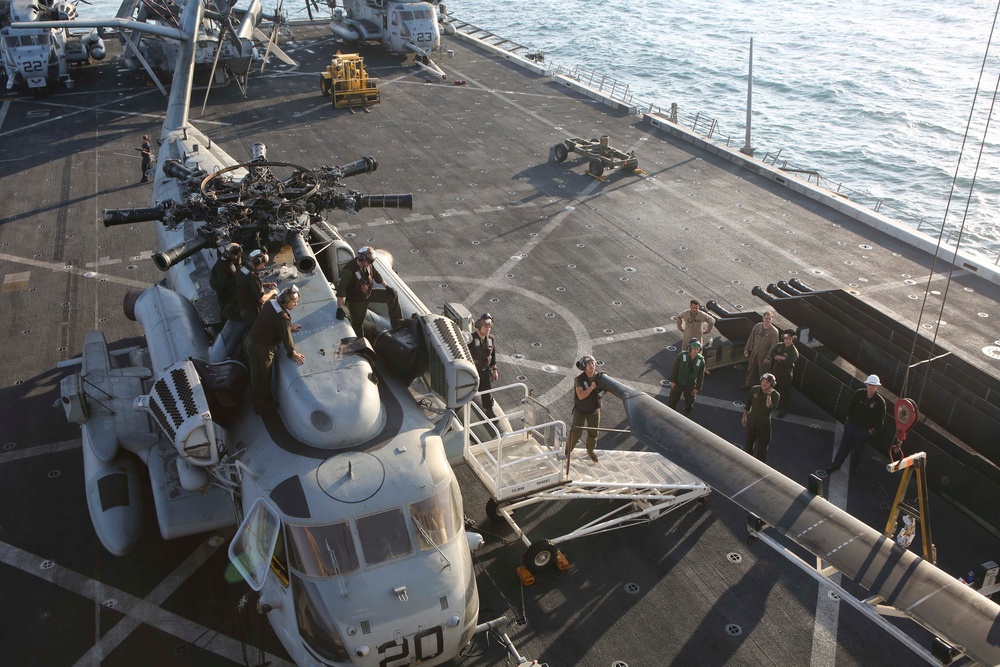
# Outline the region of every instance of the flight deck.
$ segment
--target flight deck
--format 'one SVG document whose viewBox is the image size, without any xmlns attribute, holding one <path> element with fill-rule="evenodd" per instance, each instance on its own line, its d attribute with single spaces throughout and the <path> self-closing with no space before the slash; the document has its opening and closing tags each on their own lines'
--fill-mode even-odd
<svg viewBox="0 0 1000 667">
<path fill-rule="evenodd" d="M 192 109 L 191 123 L 233 155 L 247 155 L 255 142 L 267 143 L 269 159 L 305 166 L 344 164 L 372 154 L 380 168 L 350 183 L 366 192 L 413 192 L 413 210 L 336 213 L 330 220 L 353 246 L 373 245 L 393 253 L 396 271 L 432 310 L 452 302 L 494 317 L 500 379 L 495 385 L 521 383 L 555 418 L 570 423 L 576 359 L 594 353 L 602 370 L 666 402 L 669 370 L 681 339 L 674 320 L 693 297 L 737 313 L 767 309 L 751 288 L 797 277 L 814 289 L 843 288 L 1000 378 L 1000 286 L 961 268 L 953 273 L 930 255 L 607 105 L 458 38 L 445 38 L 446 55 L 436 60 L 448 78 L 435 79 L 400 57 L 363 49 L 367 71 L 380 81 L 381 103 L 362 114 L 333 109 L 318 81 L 340 45 L 324 26 L 296 25 L 284 49 L 300 63 L 251 76 L 246 99 L 235 86 L 213 89 L 204 114 Z M 141 328 L 122 314 L 123 296 L 163 278 L 149 257 L 155 249 L 152 229 L 140 224 L 104 228 L 101 210 L 150 206 L 151 188 L 139 183 L 141 134 L 158 135 L 166 100 L 155 87 L 112 57 L 75 74 L 75 90 L 40 99 L 10 94 L 0 100 L 0 300 L 7 351 L 0 361 L 0 581 L 5 594 L 3 663 L 13 665 L 179 665 L 288 664 L 288 658 L 225 555 L 232 530 L 163 541 L 148 501 L 142 536 L 132 554 L 116 558 L 101 548 L 87 515 L 79 431 L 58 406 L 60 380 L 74 370 L 87 332 L 99 327 L 119 360 L 141 342 Z M 570 568 L 546 571 L 525 587 L 515 574 L 525 552 L 510 524 L 486 516 L 492 493 L 468 464 L 457 467 L 466 515 L 486 545 L 474 555 L 484 621 L 506 613 L 514 622 L 509 633 L 521 653 L 550 665 L 914 665 L 912 653 L 763 544 L 747 545 L 746 513 L 717 493 L 648 524 L 577 538 L 560 546 Z M 830 464 L 842 427 L 793 389 L 788 416 L 776 419 L 768 464 L 801 484 Z M 934 494 L 931 513 L 940 567 L 957 577 L 1000 555 L 997 528 L 979 525 Z M 868 447 L 858 476 L 839 473 L 826 480 L 827 498 L 877 530 L 883 529 L 898 479 L 885 470 L 886 459 Z M 736 364 L 711 371 L 690 418 L 730 443 L 742 443 L 743 366 Z M 532 536 L 560 536 L 609 512 L 609 501 L 592 498 L 518 508 L 516 522 Z M 552 147 L 569 137 L 605 137 L 638 156 L 642 174 L 615 169 L 598 181 L 572 159 L 556 162 Z M 505 665 L 503 648 L 478 638 L 455 666 Z M 597 447 L 618 453 L 646 449 L 625 433 L 603 433 Z M 602 427 L 627 429 L 623 406 L 605 396 Z M 930 634 L 908 620 L 891 621 L 929 648 Z M 581 457 L 571 463 L 585 472 L 591 465 Z"/>
</svg>

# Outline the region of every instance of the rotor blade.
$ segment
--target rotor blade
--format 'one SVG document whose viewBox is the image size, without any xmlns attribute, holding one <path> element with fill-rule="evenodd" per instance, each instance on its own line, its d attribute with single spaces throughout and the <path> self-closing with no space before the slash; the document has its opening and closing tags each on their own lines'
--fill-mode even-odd
<svg viewBox="0 0 1000 667">
<path fill-rule="evenodd" d="M 201 114 L 203 115 L 207 106 L 207 102 L 212 86 L 214 82 L 214 78 L 219 60 L 222 50 L 222 42 L 220 38 L 217 44 L 217 48 L 211 71 L 210 76 L 206 90 L 205 96 L 201 110 Z"/>
<path fill-rule="evenodd" d="M 272 53 L 283 62 L 291 66 L 298 66 L 297 62 L 289 56 L 277 45 L 276 40 L 278 25 L 279 24 L 275 23 L 270 38 L 257 28 L 254 29 L 254 35 L 259 41 L 268 43 L 263 59 L 261 70 L 262 73 L 268 57 Z"/>
</svg>

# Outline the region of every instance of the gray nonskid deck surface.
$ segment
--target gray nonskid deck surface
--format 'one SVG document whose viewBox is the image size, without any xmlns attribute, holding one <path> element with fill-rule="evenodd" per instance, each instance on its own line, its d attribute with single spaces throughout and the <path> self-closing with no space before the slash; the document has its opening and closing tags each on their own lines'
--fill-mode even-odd
<svg viewBox="0 0 1000 667">
<path fill-rule="evenodd" d="M 451 80 L 439 84 L 374 52 L 365 53 L 370 74 L 382 79 L 382 103 L 368 113 L 333 112 L 318 90 L 317 73 L 337 46 L 328 36 L 310 43 L 303 40 L 289 46 L 301 68 L 252 78 L 247 100 L 234 88 L 213 91 L 205 116 L 192 121 L 239 160 L 257 140 L 267 143 L 269 159 L 310 166 L 346 163 L 371 154 L 381 163 L 376 174 L 351 178 L 350 186 L 368 193 L 413 192 L 415 209 L 331 217 L 354 245 L 373 244 L 393 252 L 397 270 L 429 307 L 455 301 L 495 316 L 502 381 L 523 381 L 568 421 L 574 359 L 590 351 L 603 361 L 602 369 L 652 393 L 662 392 L 677 339 L 671 318 L 693 298 L 714 299 L 729 310 L 766 308 L 749 289 L 795 275 L 814 288 L 855 286 L 860 296 L 911 325 L 916 324 L 931 258 L 640 123 L 452 39 L 454 59 L 440 59 Z M 80 73 L 76 92 L 38 100 L 11 98 L 0 129 L 0 300 L 7 351 L 0 361 L 0 448 L 0 581 L 8 599 L 0 619 L 9 634 L 2 650 L 5 664 L 242 664 L 241 627 L 268 651 L 284 655 L 267 626 L 234 611 L 246 588 L 227 568 L 224 541 L 205 535 L 165 542 L 158 536 L 149 498 L 144 536 L 135 554 L 119 560 L 100 549 L 86 511 L 78 433 L 53 406 L 64 371 L 55 365 L 78 354 L 86 331 L 99 326 L 117 350 L 141 343 L 141 330 L 122 315 L 121 300 L 128 289 L 146 286 L 160 277 L 148 259 L 154 236 L 143 224 L 103 229 L 100 209 L 148 205 L 151 191 L 137 181 L 139 135 L 157 135 L 164 99 L 113 62 Z M 486 492 L 466 469 L 460 469 L 466 512 L 487 536 L 486 547 L 476 556 L 484 620 L 505 613 L 526 620 L 511 632 L 522 651 L 551 665 L 756 665 L 760 664 L 913 665 L 911 654 L 818 586 L 764 546 L 745 546 L 745 513 L 720 497 L 641 527 L 568 542 L 562 547 L 572 566 L 522 589 L 513 573 L 524 552 L 508 529 L 485 519 Z M 939 340 L 1000 376 L 1000 364 L 980 352 L 995 341 L 1000 289 L 961 272 L 950 289 Z M 769 463 L 799 481 L 829 464 L 836 431 L 828 416 L 794 395 L 788 419 L 777 421 Z M 958 575 L 1000 554 L 1000 543 L 934 497 L 934 530 L 942 567 Z M 603 183 L 586 176 L 583 162 L 553 163 L 550 148 L 563 137 L 610 135 L 615 146 L 637 150 L 645 177 L 611 173 Z M 852 513 L 881 530 L 897 483 L 874 452 L 867 452 L 861 477 L 833 479 L 834 492 Z M 741 368 L 711 374 L 692 418 L 733 442 L 740 442 Z M 516 517 L 534 538 L 560 534 L 607 511 L 602 503 L 564 503 L 527 508 Z M 500 648 L 477 643 L 459 665 L 503 665 Z M 603 425 L 623 426 L 621 407 L 607 397 Z M 602 435 L 601 448 L 636 446 L 621 435 Z M 943 293 L 945 278 L 936 276 L 930 289 Z M 927 311 L 937 313 L 941 296 L 934 293 Z"/>
</svg>

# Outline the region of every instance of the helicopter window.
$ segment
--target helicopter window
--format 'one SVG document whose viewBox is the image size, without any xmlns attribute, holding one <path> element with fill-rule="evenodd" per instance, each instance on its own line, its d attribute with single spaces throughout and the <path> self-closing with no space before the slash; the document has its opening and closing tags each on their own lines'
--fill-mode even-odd
<svg viewBox="0 0 1000 667">
<path fill-rule="evenodd" d="M 320 526 L 305 526 L 288 524 L 287 531 L 289 562 L 291 567 L 309 576 L 320 577 L 328 577 L 346 574 L 357 570 L 359 566 L 356 547 L 347 522 L 341 522 L 335 524 Z"/>
<path fill-rule="evenodd" d="M 390 510 L 358 519 L 356 523 L 360 540 L 366 563 L 370 566 L 393 560 L 410 554 L 413 550 L 401 508 Z"/>
<path fill-rule="evenodd" d="M 348 663 L 350 659 L 329 609 L 325 603 L 317 582 L 295 576 L 292 588 L 297 624 L 302 638 L 307 645 L 324 659 L 339 663 Z"/>
<path fill-rule="evenodd" d="M 418 527 L 417 538 L 421 550 L 431 549 L 445 544 L 458 534 L 462 525 L 462 513 L 459 505 L 454 497 L 453 484 L 449 484 L 428 498 L 410 505 L 410 516 Z"/>
</svg>

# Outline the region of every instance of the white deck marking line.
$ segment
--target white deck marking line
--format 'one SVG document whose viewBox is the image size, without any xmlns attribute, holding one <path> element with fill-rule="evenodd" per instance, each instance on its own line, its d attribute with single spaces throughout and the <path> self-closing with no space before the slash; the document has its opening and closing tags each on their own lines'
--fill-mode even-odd
<svg viewBox="0 0 1000 667">
<path fill-rule="evenodd" d="M 53 262 L 48 262 L 30 258 L 21 257 L 0 252 L 0 260 L 42 268 L 57 272 L 69 273 L 96 280 L 103 279 L 109 282 L 142 289 L 152 286 L 151 282 L 143 282 L 70 266 Z"/>
<path fill-rule="evenodd" d="M 814 617 L 813 640 L 810 663 L 811 667 L 834 667 L 836 660 L 840 604 L 839 600 L 835 600 L 827 593 L 831 590 L 821 584 L 817 590 L 817 599 Z M 828 501 L 846 512 L 849 477 L 842 474 L 834 474 L 830 480 L 828 488 Z M 843 425 L 836 421 L 834 427 L 833 450 L 830 455 L 830 462 L 835 457 L 843 432 Z M 834 583 L 840 585 L 842 576 L 839 572 L 828 578 Z"/>
<path fill-rule="evenodd" d="M 0 562 L 20 570 L 101 605 L 113 598 L 119 604 L 114 608 L 127 616 L 118 625 L 134 619 L 135 626 L 142 622 L 165 633 L 232 661 L 242 664 L 242 647 L 238 641 L 157 606 L 149 600 L 159 592 L 165 600 L 181 582 L 171 582 L 171 577 L 198 561 L 205 562 L 218 547 L 211 547 L 206 540 L 164 583 L 171 583 L 170 591 L 162 584 L 145 599 L 140 599 L 121 590 L 85 576 L 57 564 L 43 570 L 40 565 L 47 560 L 4 542 L 0 542 Z M 267 654 L 270 664 L 285 667 L 293 667 L 290 663 L 276 656 Z M 85 661 L 82 657 L 78 665 L 97 664 L 99 660 Z M 107 637 L 116 632 L 117 625 L 108 632 Z"/>
<path fill-rule="evenodd" d="M 14 461 L 23 460 L 81 448 L 82 443 L 82 439 L 78 438 L 65 441 L 30 447 L 20 450 L 16 450 L 0 453 L 0 465 Z"/>
</svg>

